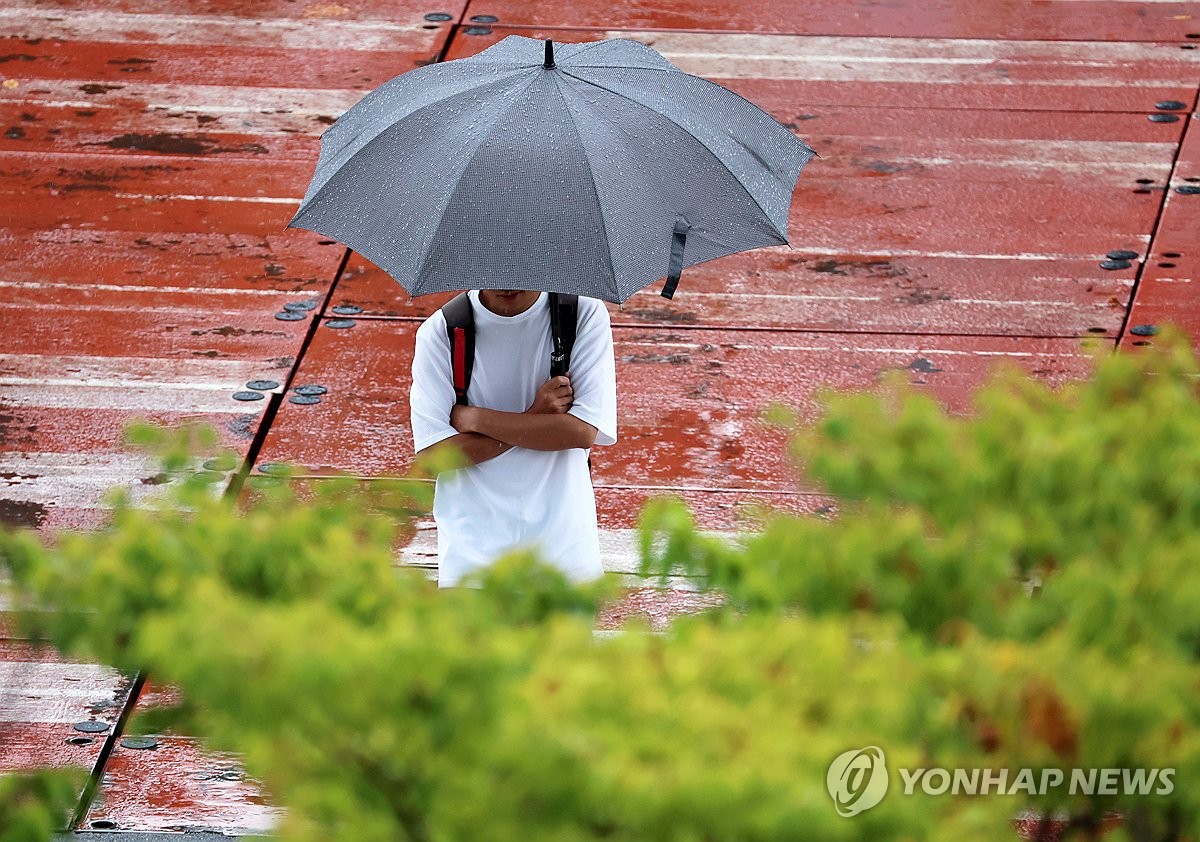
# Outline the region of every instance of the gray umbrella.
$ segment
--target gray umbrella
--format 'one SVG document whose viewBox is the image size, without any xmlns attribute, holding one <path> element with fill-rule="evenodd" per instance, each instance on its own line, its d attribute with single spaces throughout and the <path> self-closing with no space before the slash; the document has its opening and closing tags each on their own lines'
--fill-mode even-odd
<svg viewBox="0 0 1200 842">
<path fill-rule="evenodd" d="M 471 288 L 533 289 L 573 293 L 619 303 L 658 278 L 669 277 L 663 294 L 670 297 L 682 268 L 744 250 L 787 242 L 788 212 L 796 180 L 814 151 L 769 115 L 726 88 L 678 70 L 652 48 L 626 39 L 562 45 L 511 35 L 474 57 L 421 67 L 388 81 L 351 108 L 324 134 L 316 172 L 290 227 L 306 228 L 337 239 L 380 266 L 414 295 Z"/>
</svg>

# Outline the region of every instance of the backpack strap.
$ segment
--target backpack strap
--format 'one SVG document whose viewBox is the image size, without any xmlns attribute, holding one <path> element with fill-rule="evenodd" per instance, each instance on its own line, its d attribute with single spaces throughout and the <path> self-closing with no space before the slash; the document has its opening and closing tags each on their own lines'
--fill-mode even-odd
<svg viewBox="0 0 1200 842">
<path fill-rule="evenodd" d="M 475 329 L 474 318 L 468 294 L 464 292 L 449 301 L 441 308 L 445 318 L 451 357 L 453 383 L 457 404 L 467 405 L 466 393 L 470 385 L 475 351 Z M 565 374 L 569 371 L 572 351 L 577 336 L 578 296 L 570 294 L 549 293 L 549 300 L 552 343 L 550 377 Z"/>
<path fill-rule="evenodd" d="M 475 328 L 473 311 L 468 295 L 465 291 L 447 302 L 441 309 L 445 317 L 451 356 L 452 374 L 453 383 L 457 405 L 467 405 L 467 391 L 470 384 L 474 359 L 475 343 Z"/>
<path fill-rule="evenodd" d="M 566 374 L 570 368 L 571 354 L 577 333 L 578 305 L 578 296 L 573 294 L 549 293 L 549 300 L 552 343 L 550 377 Z"/>
<path fill-rule="evenodd" d="M 573 294 L 549 293 L 549 299 L 552 342 L 550 377 L 566 374 L 570 368 L 571 355 L 577 334 L 578 310 L 578 296 Z M 587 461 L 589 472 L 593 469 L 590 454 Z"/>
</svg>

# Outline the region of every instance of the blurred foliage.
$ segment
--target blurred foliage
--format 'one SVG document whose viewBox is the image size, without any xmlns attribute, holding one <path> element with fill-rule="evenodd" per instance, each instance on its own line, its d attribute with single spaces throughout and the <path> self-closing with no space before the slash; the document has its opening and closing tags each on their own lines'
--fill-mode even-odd
<svg viewBox="0 0 1200 842">
<path fill-rule="evenodd" d="M 700 576 L 727 595 L 726 613 L 836 618 L 847 624 L 888 619 L 899 628 L 889 643 L 922 647 L 922 687 L 934 698 L 918 731 L 905 736 L 876 726 L 859 742 L 887 747 L 890 765 L 915 767 L 1022 768 L 1175 768 L 1177 785 L 1170 797 L 1053 795 L 1030 799 L 1026 806 L 1064 810 L 1079 837 L 1089 837 L 1107 810 L 1120 810 L 1128 819 L 1120 833 L 1135 839 L 1200 839 L 1200 538 L 1200 410 L 1195 359 L 1183 336 L 1166 334 L 1149 350 L 1099 358 L 1092 379 L 1055 390 L 1012 370 L 998 375 L 976 396 L 976 411 L 969 419 L 947 415 L 929 396 L 893 380 L 876 394 L 826 394 L 820 422 L 796 434 L 791 449 L 800 468 L 839 501 L 836 519 L 780 516 L 736 545 L 698 532 L 682 505 L 662 500 L 644 512 L 642 539 L 647 571 L 664 575 L 673 568 Z M 898 681 L 895 692 L 913 692 Z"/>
<path fill-rule="evenodd" d="M 21 774 L 0 774 L 0 842 L 26 842 L 51 838 L 52 834 L 63 827 L 75 807 L 77 796 L 83 785 L 86 776 L 81 769 L 40 770 Z"/>
<path fill-rule="evenodd" d="M 1094 379 L 1056 392 L 1011 373 L 981 391 L 976 416 L 948 418 L 929 397 L 895 384 L 876 395 L 828 395 L 823 419 L 794 438 L 801 469 L 841 501 L 834 518 L 775 516 L 760 533 L 732 542 L 702 534 L 683 505 L 664 500 L 646 509 L 642 533 L 645 573 L 664 577 L 687 571 L 729 597 L 721 608 L 675 622 L 668 635 L 633 633 L 596 640 L 590 614 L 612 583 L 579 588 L 525 555 L 504 559 L 467 588 L 439 590 L 420 571 L 395 569 L 394 550 L 429 504 L 430 484 L 252 477 L 235 506 L 196 467 L 196 436 L 143 429 L 136 436 L 164 457 L 164 499 L 153 505 L 116 498 L 111 527 L 43 542 L 30 533 L 6 533 L 0 556 L 25 607 L 24 626 L 73 656 L 94 659 L 182 688 L 182 705 L 135 716 L 135 730 L 177 729 L 244 757 L 247 769 L 288 812 L 278 834 L 289 840 L 687 840 L 1013 839 L 1012 818 L 1025 808 L 1065 811 L 1068 835 L 1088 839 L 1110 809 L 1127 817 L 1112 839 L 1200 839 L 1200 577 L 1195 564 L 1200 522 L 1200 423 L 1194 359 L 1181 341 L 1160 340 L 1147 352 L 1100 359 Z M 898 768 L 1176 768 L 1175 791 L 1165 796 L 901 796 Z M 871 744 L 885 748 L 894 783 L 881 804 L 851 819 L 839 818 L 825 789 L 826 769 L 837 754 Z"/>
</svg>

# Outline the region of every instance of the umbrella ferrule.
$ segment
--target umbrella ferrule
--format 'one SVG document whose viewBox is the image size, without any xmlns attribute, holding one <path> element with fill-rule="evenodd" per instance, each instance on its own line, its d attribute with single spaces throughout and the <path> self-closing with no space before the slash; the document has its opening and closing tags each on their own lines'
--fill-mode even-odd
<svg viewBox="0 0 1200 842">
<path fill-rule="evenodd" d="M 553 47 L 553 42 L 550 38 L 545 40 L 544 63 L 544 68 L 555 68 L 555 63 Z"/>
</svg>

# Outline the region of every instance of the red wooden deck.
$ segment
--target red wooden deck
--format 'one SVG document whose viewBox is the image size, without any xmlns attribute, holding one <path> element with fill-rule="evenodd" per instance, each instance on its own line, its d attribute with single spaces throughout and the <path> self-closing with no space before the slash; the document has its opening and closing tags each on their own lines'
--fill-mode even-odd
<svg viewBox="0 0 1200 842">
<path fill-rule="evenodd" d="M 120 449 L 120 430 L 130 419 L 207 420 L 255 469 L 283 460 L 301 465 L 309 483 L 336 471 L 369 479 L 404 471 L 410 459 L 406 384 L 414 328 L 441 300 L 413 300 L 375 267 L 316 234 L 284 229 L 313 169 L 321 131 L 369 89 L 421 63 L 470 55 L 510 33 L 572 41 L 624 36 L 650 43 L 681 67 L 727 85 L 770 111 L 820 152 L 802 176 L 791 218 L 794 245 L 735 256 L 688 270 L 672 303 L 647 290 L 614 310 L 622 442 L 595 455 L 602 525 L 619 539 L 649 495 L 669 489 L 685 495 L 708 528 L 732 528 L 746 499 L 808 512 L 828 502 L 786 470 L 779 435 L 757 421 L 764 405 L 783 400 L 810 414 L 820 386 L 870 387 L 884 371 L 900 370 L 956 411 L 969 411 L 971 393 L 997 363 L 1012 363 L 1055 383 L 1087 374 L 1086 337 L 1117 347 L 1145 340 L 1151 326 L 1174 322 L 1200 337 L 1200 302 L 1191 285 L 1200 262 L 1200 134 L 1195 113 L 1200 77 L 1200 17 L 1194 4 L 1105 0 L 813 2 L 477 0 L 444 3 L 253 0 L 11 0 L 0 11 L 0 431 L 0 519 L 43 529 L 97 524 L 102 493 L 114 484 L 138 487 L 153 467 Z M 153 750 L 115 745 L 102 769 L 97 762 L 125 707 L 158 704 L 165 692 L 95 665 L 73 663 L 0 634 L 0 770 L 66 764 L 88 768 L 102 783 L 81 828 L 253 832 L 270 827 L 278 814 L 231 758 L 208 753 L 187 735 L 164 735 Z M 636 591 L 605 618 L 695 608 L 697 599 Z M 306 383 L 327 387 L 319 405 L 290 404 L 288 391 Z M 255 380 L 275 381 L 256 402 L 233 398 Z M 1114 249 L 1137 253 L 1127 268 L 1100 268 Z"/>
</svg>

